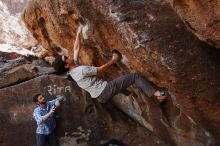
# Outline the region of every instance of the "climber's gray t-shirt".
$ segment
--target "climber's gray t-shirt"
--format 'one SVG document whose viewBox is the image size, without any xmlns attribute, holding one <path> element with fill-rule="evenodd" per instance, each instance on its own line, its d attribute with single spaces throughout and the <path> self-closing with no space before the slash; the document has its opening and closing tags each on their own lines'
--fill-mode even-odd
<svg viewBox="0 0 220 146">
<path fill-rule="evenodd" d="M 89 92 L 92 98 L 97 98 L 101 93 L 103 91 L 107 84 L 107 81 L 102 81 L 104 80 L 99 79 L 96 77 L 97 73 L 97 71 L 96 67 L 92 66 L 79 66 L 75 68 L 74 68 L 69 71 L 70 76 L 77 82 L 78 86 L 85 90 Z"/>
</svg>

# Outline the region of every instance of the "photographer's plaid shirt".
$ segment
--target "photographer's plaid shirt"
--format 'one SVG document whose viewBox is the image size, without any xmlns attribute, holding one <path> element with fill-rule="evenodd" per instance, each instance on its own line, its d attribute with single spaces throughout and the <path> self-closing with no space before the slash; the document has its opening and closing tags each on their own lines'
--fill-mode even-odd
<svg viewBox="0 0 220 146">
<path fill-rule="evenodd" d="M 42 116 L 43 116 L 48 113 L 49 113 L 50 110 L 55 103 L 57 99 L 56 99 L 46 102 L 46 108 L 44 109 L 38 106 L 37 109 L 36 107 L 33 113 L 33 117 L 37 124 L 37 128 L 36 132 L 37 134 L 41 134 L 48 135 L 53 132 L 53 131 L 56 126 L 55 119 L 54 115 L 51 115 L 47 120 L 43 121 Z"/>
</svg>

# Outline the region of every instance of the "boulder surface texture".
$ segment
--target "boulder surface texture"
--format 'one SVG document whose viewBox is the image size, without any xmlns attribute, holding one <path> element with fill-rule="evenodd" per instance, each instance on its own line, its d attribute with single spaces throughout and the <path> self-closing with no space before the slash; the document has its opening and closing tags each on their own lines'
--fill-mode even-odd
<svg viewBox="0 0 220 146">
<path fill-rule="evenodd" d="M 168 0 L 173 8 L 183 21 L 189 30 L 194 34 L 201 40 L 206 42 L 211 45 L 217 47 L 215 48 L 220 48 L 220 10 L 219 12 L 220 6 L 220 1 L 218 0 L 201 0 L 203 1 L 197 0 Z"/>
<path fill-rule="evenodd" d="M 48 49 L 66 55 L 71 51 L 80 19 L 85 23 L 81 37 L 81 43 L 80 60 L 81 64 L 98 66 L 108 61 L 112 50 L 116 49 L 122 53 L 123 57 L 122 62 L 111 68 L 112 69 L 102 77 L 108 80 L 130 72 L 137 72 L 150 81 L 159 89 L 166 89 L 173 92 L 166 105 L 162 106 L 153 98 L 150 98 L 143 94 L 138 88 L 134 86 L 128 89 L 133 93 L 129 95 L 119 94 L 113 98 L 115 105 L 145 128 L 149 130 L 151 134 L 155 135 L 161 140 L 170 145 L 190 145 L 194 146 L 211 145 L 220 145 L 220 106 L 219 108 L 220 100 L 220 50 L 212 47 L 197 39 L 192 33 L 187 30 L 186 26 L 167 2 L 155 0 L 134 0 L 130 1 L 124 0 L 52 0 L 33 0 L 26 9 L 23 14 L 23 19 L 26 25 L 38 42 Z M 66 95 L 71 101 L 78 98 L 79 102 L 82 97 L 79 93 L 75 95 Z M 1 93 L 7 89 L 3 88 L 0 92 L 0 98 L 5 99 Z M 73 109 L 70 108 L 73 113 L 82 108 Z M 132 143 L 127 140 L 128 145 L 137 145 Z M 102 138 L 93 141 L 98 143 Z M 43 84 L 48 84 L 51 82 L 40 82 Z M 70 126 L 74 123 L 65 123 Z M 19 97 L 14 96 L 18 101 Z M 25 95 L 26 99 L 30 95 Z M 80 102 L 75 103 L 80 106 Z M 68 81 L 64 83 L 69 85 Z M 114 122 L 114 117 L 112 121 L 112 125 Z M 101 131 L 97 130 L 100 135 Z M 79 121 L 82 119 L 78 117 Z"/>
</svg>

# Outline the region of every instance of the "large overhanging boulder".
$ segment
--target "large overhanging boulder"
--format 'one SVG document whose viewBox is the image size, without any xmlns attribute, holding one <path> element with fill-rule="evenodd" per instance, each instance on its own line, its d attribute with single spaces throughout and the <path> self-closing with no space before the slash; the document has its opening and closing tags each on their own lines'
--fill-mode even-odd
<svg viewBox="0 0 220 146">
<path fill-rule="evenodd" d="M 120 104 L 121 100 L 115 102 L 126 112 L 129 113 L 130 109 L 134 109 L 135 112 L 131 114 L 141 124 L 162 138 L 173 144 L 180 145 L 200 145 L 219 144 L 220 128 L 219 123 L 220 119 L 219 94 L 220 80 L 219 76 L 220 72 L 220 68 L 219 61 L 220 51 L 213 48 L 200 41 L 190 33 L 168 3 L 163 1 L 141 0 L 135 0 L 131 1 L 123 0 L 114 1 L 96 0 L 68 0 L 64 1 L 54 0 L 53 1 L 47 0 L 43 1 L 39 0 L 34 0 L 28 7 L 23 14 L 23 18 L 28 28 L 39 42 L 46 48 L 65 54 L 72 49 L 76 31 L 78 26 L 79 16 L 86 22 L 83 32 L 81 41 L 82 45 L 80 55 L 80 61 L 84 64 L 93 65 L 99 65 L 107 61 L 106 56 L 108 56 L 113 49 L 117 48 L 123 55 L 124 64 L 120 64 L 116 67 L 111 68 L 111 73 L 107 74 L 104 78 L 112 78 L 125 73 L 134 71 L 138 72 L 158 86 L 170 90 L 173 95 L 168 104 L 162 110 L 156 103 L 148 104 L 142 104 L 141 97 L 138 95 L 138 106 L 133 107 L 130 103 L 125 107 Z M 149 110 L 151 114 L 144 114 L 149 107 L 153 107 L 153 110 Z M 132 100 L 132 104 L 137 103 Z M 160 120 L 162 116 L 164 120 Z"/>
<path fill-rule="evenodd" d="M 217 48 L 220 48 L 220 15 L 219 11 L 220 7 L 220 1 L 218 0 L 210 0 L 212 1 L 204 0 L 168 0 L 173 8 L 183 21 L 187 28 L 201 40 Z"/>
</svg>

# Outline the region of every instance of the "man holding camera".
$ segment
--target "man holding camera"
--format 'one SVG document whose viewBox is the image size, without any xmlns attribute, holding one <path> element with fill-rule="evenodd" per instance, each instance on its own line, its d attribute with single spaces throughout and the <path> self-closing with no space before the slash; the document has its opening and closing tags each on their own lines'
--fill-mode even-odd
<svg viewBox="0 0 220 146">
<path fill-rule="evenodd" d="M 57 98 L 53 100 L 47 101 L 46 101 L 44 96 L 40 94 L 38 94 L 33 97 L 33 103 L 34 101 L 37 105 L 33 113 L 33 117 L 37 124 L 36 135 L 37 142 L 37 146 L 47 146 L 45 145 L 49 144 L 49 146 L 58 146 L 58 140 L 54 132 L 56 125 L 54 114 L 55 109 L 60 106 L 60 102 L 64 100 L 64 97 L 62 96 L 57 96 Z"/>
</svg>

